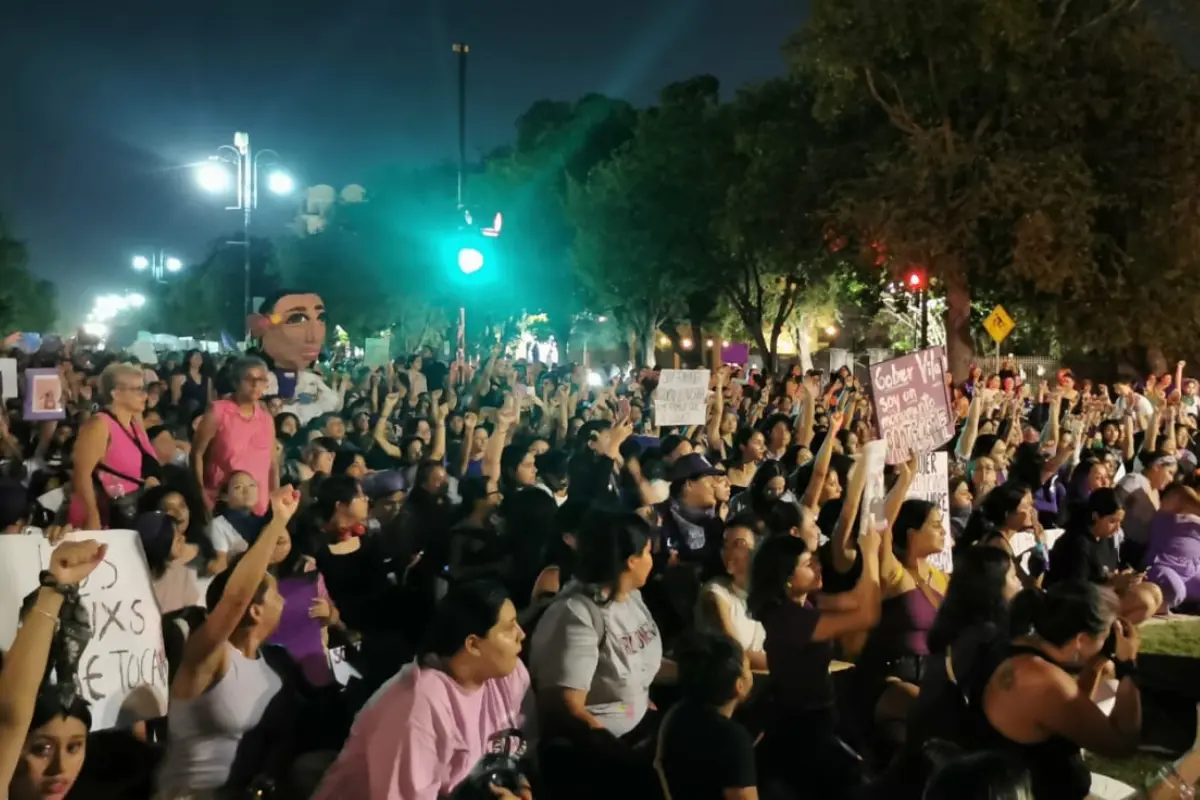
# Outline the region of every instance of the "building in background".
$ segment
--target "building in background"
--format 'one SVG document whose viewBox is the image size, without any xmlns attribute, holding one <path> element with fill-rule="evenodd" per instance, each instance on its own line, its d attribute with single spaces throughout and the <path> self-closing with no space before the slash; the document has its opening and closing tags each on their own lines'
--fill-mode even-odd
<svg viewBox="0 0 1200 800">
<path fill-rule="evenodd" d="M 323 231 L 334 209 L 340 204 L 354 204 L 366 202 L 366 191 L 361 185 L 351 184 L 338 191 L 331 186 L 322 184 L 310 187 L 305 192 L 303 208 L 297 220 L 297 230 L 302 235 L 314 235 Z"/>
</svg>

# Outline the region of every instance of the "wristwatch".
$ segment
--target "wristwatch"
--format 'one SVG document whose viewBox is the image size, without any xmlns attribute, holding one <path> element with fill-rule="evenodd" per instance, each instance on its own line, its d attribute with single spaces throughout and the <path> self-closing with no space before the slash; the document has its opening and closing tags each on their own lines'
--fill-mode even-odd
<svg viewBox="0 0 1200 800">
<path fill-rule="evenodd" d="M 48 570 L 42 570 L 39 575 L 39 585 L 44 588 L 49 588 L 61 594 L 65 597 L 71 597 L 77 594 L 78 588 L 77 586 L 63 584 Z"/>
</svg>

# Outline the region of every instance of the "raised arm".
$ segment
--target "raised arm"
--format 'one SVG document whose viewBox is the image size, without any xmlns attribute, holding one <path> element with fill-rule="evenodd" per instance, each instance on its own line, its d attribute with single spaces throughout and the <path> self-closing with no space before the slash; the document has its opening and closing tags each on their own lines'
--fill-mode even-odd
<svg viewBox="0 0 1200 800">
<path fill-rule="evenodd" d="M 844 419 L 842 412 L 835 411 L 829 415 L 829 429 L 821 448 L 815 459 L 810 481 L 800 503 L 815 513 L 819 510 L 820 493 L 826 480 L 838 433 L 842 426 Z"/>
<path fill-rule="evenodd" d="M 0 786 L 9 786 L 19 763 L 34 712 L 38 689 L 45 674 L 50 651 L 55 636 L 65 595 L 55 588 L 44 587 L 39 589 L 33 606 L 21 622 L 12 646 L 5 655 L 0 673 Z M 93 540 L 61 543 L 52 553 L 48 569 L 55 582 L 62 588 L 77 587 L 105 557 L 106 547 Z"/>
</svg>

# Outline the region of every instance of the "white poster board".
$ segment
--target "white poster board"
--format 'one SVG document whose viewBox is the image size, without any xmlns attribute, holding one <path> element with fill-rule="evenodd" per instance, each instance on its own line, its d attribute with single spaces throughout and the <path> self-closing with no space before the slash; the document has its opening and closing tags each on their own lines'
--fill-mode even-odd
<svg viewBox="0 0 1200 800">
<path fill-rule="evenodd" d="M 18 398 L 19 394 L 18 373 L 17 361 L 13 358 L 0 358 L 0 398 L 5 400 Z"/>
<path fill-rule="evenodd" d="M 872 440 L 865 445 L 862 456 L 867 474 L 860 510 L 859 536 L 861 537 L 868 532 L 872 518 L 878 530 L 886 526 L 886 514 L 885 510 L 886 500 L 885 464 L 887 452 L 887 444 L 882 440 Z"/>
<path fill-rule="evenodd" d="M 709 369 L 682 370 L 663 369 L 660 374 L 659 383 L 654 396 L 654 421 L 657 427 L 703 425 L 707 420 L 710 373 Z"/>
<path fill-rule="evenodd" d="M 94 731 L 166 715 L 168 692 L 168 668 L 162 637 L 161 619 L 138 534 L 128 530 L 73 532 L 68 538 L 75 540 L 94 539 L 109 546 L 104 561 L 80 587 L 81 598 L 92 624 L 92 636 L 79 661 L 77 678 L 81 696 L 91 707 Z M 53 546 L 41 536 L 0 536 L 0 609 L 0 645 L 7 651 L 16 636 L 18 621 L 17 612 L 26 596 L 38 588 L 39 573 L 48 565 Z"/>
<path fill-rule="evenodd" d="M 914 478 L 907 498 L 924 500 L 933 504 L 940 510 L 945 537 L 943 551 L 930 556 L 927 562 L 948 575 L 953 571 L 953 539 L 951 529 L 949 497 L 949 477 L 948 456 L 946 452 L 921 453 L 918 459 L 918 473 Z"/>
<path fill-rule="evenodd" d="M 365 343 L 364 354 L 364 364 L 371 368 L 378 368 L 385 367 L 390 359 L 389 353 L 390 339 L 386 338 L 367 338 Z"/>
</svg>

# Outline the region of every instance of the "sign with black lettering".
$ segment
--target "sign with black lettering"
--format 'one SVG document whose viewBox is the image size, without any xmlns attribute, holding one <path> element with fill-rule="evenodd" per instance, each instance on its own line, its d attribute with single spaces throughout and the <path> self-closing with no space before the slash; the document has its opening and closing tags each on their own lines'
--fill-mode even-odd
<svg viewBox="0 0 1200 800">
<path fill-rule="evenodd" d="M 870 366 L 872 394 L 881 438 L 887 443 L 887 464 L 898 464 L 908 460 L 913 452 L 932 452 L 953 438 L 955 426 L 945 379 L 947 362 L 945 346 L 938 346 Z"/>
<path fill-rule="evenodd" d="M 950 515 L 948 454 L 944 452 L 929 452 L 920 454 L 918 461 L 918 472 L 914 478 L 908 493 L 908 498 L 928 501 L 940 510 L 945 535 L 943 551 L 932 555 L 928 559 L 929 564 L 949 575 L 953 569 L 953 541 Z"/>
<path fill-rule="evenodd" d="M 90 617 L 93 635 L 80 660 L 77 677 L 81 697 L 90 704 L 94 731 L 166 715 L 167 708 L 168 670 L 162 637 L 161 618 L 140 540 L 133 530 L 74 532 L 68 537 L 75 540 L 94 539 L 109 546 L 104 561 L 80 587 L 81 600 Z M 18 625 L 17 612 L 24 598 L 38 587 L 38 574 L 48 565 L 53 546 L 41 536 L 0 536 L 0 609 L 0 644 L 5 650 L 13 643 Z"/>
<path fill-rule="evenodd" d="M 710 371 L 706 369 L 680 370 L 661 370 L 659 383 L 654 395 L 654 420 L 656 425 L 661 427 L 703 425 L 707 421 L 708 394 L 710 378 Z"/>
</svg>

